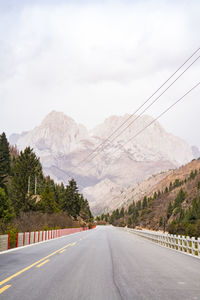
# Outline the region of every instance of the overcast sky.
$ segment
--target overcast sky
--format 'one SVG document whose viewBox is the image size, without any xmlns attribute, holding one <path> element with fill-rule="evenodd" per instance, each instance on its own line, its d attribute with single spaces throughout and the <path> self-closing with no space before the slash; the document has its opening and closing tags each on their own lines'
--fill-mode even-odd
<svg viewBox="0 0 200 300">
<path fill-rule="evenodd" d="M 200 1 L 189 0 L 173 1 L 125 1 L 107 1 L 21 0 L 0 0 L 0 132 L 4 131 L 9 135 L 15 132 L 27 131 L 40 124 L 43 118 L 52 110 L 62 111 L 90 129 L 111 115 L 118 114 L 133 113 L 137 107 L 141 104 L 200 46 Z M 166 130 L 185 139 L 192 145 L 200 146 L 200 86 L 160 120 Z M 147 113 L 155 117 L 164 109 L 200 80 L 200 58 L 184 76 Z"/>
</svg>

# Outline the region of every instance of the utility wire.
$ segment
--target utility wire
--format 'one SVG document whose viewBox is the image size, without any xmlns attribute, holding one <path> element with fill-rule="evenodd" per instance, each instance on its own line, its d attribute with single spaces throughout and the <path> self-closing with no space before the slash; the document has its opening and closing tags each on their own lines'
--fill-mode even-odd
<svg viewBox="0 0 200 300">
<path fill-rule="evenodd" d="M 119 147 L 121 148 L 127 144 L 139 135 L 150 126 L 154 123 L 161 117 L 166 113 L 179 102 L 184 98 L 191 92 L 200 85 L 200 82 L 199 82 L 194 86 L 180 98 L 171 105 L 160 114 L 152 121 L 146 126 L 138 132 L 132 137 L 122 145 Z M 120 149 L 116 149 L 112 154 L 112 155 L 116 153 Z M 88 171 L 95 167 L 96 166 L 92 166 L 91 168 L 86 171 Z"/>
<path fill-rule="evenodd" d="M 180 98 L 176 101 L 160 114 L 152 121 L 146 126 L 136 134 L 123 144 L 123 146 L 130 142 L 131 141 L 140 134 L 147 128 L 157 121 L 160 117 L 161 117 L 166 113 L 179 102 L 184 98 L 196 88 L 200 85 L 200 82 L 199 82 L 194 86 Z M 118 148 L 116 152 L 116 149 L 112 154 L 116 153 L 118 150 Z"/>
<path fill-rule="evenodd" d="M 200 56 L 198 56 L 182 73 L 167 87 L 164 91 L 149 104 L 138 116 L 122 130 L 118 135 L 113 138 L 110 142 L 111 143 L 115 140 L 136 121 L 139 117 L 151 107 L 154 103 L 158 101 L 161 96 L 175 83 L 188 69 L 200 58 Z M 102 146 L 101 150 L 94 155 L 88 162 L 92 161 L 95 158 L 99 155 L 100 151 L 102 151 L 106 146 L 107 145 L 103 146 Z M 86 163 L 82 165 L 83 167 Z M 131 116 L 133 116 L 132 114 Z"/>
<path fill-rule="evenodd" d="M 182 64 L 163 84 L 145 101 L 142 105 L 140 105 L 138 109 L 137 109 L 119 126 L 103 141 L 86 157 L 82 160 L 76 165 L 72 168 L 78 167 L 85 161 L 95 152 L 103 145 L 108 141 L 110 137 L 111 137 L 125 124 L 143 107 L 162 87 L 180 70 L 200 49 L 200 47 Z"/>
</svg>

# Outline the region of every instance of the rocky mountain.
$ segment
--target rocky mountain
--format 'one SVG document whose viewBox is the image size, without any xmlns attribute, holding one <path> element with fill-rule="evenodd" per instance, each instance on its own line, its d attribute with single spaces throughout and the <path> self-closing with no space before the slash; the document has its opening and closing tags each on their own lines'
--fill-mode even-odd
<svg viewBox="0 0 200 300">
<path fill-rule="evenodd" d="M 54 111 L 47 115 L 41 124 L 32 130 L 21 135 L 11 135 L 10 141 L 15 143 L 20 150 L 23 150 L 26 146 L 30 146 L 35 150 L 36 154 L 40 157 L 45 173 L 50 175 L 53 179 L 67 183 L 70 177 L 74 177 L 77 181 L 83 193 L 88 197 L 93 213 L 98 213 L 111 205 L 110 199 L 123 189 L 137 184 L 155 174 L 171 169 L 175 168 L 188 162 L 193 158 L 193 154 L 188 144 L 184 141 L 166 132 L 157 121 L 128 143 L 126 143 L 129 139 L 133 137 L 154 119 L 149 116 L 143 116 L 135 120 L 133 124 L 119 136 L 113 135 L 101 149 L 101 153 L 92 160 L 91 159 L 97 152 L 90 156 L 88 160 L 80 164 L 80 162 L 85 158 L 119 126 L 129 117 L 129 115 L 119 116 L 112 116 L 108 118 L 90 132 L 82 124 L 77 124 L 74 120 L 60 112 Z M 122 131 L 137 115 L 121 128 Z M 116 137 L 114 141 L 111 140 Z"/>
</svg>

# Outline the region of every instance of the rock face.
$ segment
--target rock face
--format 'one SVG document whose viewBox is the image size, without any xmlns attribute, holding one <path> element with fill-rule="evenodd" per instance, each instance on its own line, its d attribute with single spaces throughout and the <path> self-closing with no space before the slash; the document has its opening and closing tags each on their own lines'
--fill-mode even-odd
<svg viewBox="0 0 200 300">
<path fill-rule="evenodd" d="M 162 172 L 177 167 L 186 163 L 193 159 L 193 154 L 188 144 L 184 141 L 166 132 L 157 121 L 138 135 L 138 133 L 153 120 L 150 116 L 134 117 L 121 127 L 122 130 L 135 119 L 128 129 L 124 131 L 121 135 L 117 137 L 118 132 L 109 138 L 105 145 L 101 148 L 102 151 L 92 161 L 91 159 L 96 153 L 90 156 L 88 160 L 80 164 L 80 162 L 85 158 L 119 126 L 129 117 L 129 115 L 119 116 L 112 116 L 105 120 L 104 123 L 99 125 L 90 132 L 82 125 L 78 124 L 72 119 L 62 113 L 53 111 L 44 119 L 41 125 L 28 132 L 18 135 L 14 135 L 10 137 L 10 142 L 14 141 L 18 148 L 22 150 L 27 146 L 31 146 L 40 158 L 45 172 L 51 176 L 57 181 L 67 183 L 70 177 L 74 177 L 77 181 L 81 190 L 88 197 L 93 213 L 99 213 L 110 206 L 110 199 L 112 198 L 123 189 L 138 183 L 157 173 Z"/>
</svg>

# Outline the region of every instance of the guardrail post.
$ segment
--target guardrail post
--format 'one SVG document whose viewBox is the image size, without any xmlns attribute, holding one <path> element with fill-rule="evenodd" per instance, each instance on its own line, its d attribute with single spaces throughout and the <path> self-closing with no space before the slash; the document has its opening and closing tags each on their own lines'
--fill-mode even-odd
<svg viewBox="0 0 200 300">
<path fill-rule="evenodd" d="M 190 253 L 190 237 L 188 236 L 186 236 L 186 241 L 187 249 L 187 253 Z"/>
<path fill-rule="evenodd" d="M 192 249 L 191 250 L 193 255 L 195 255 L 196 247 L 195 248 L 196 244 L 196 240 L 195 237 L 192 237 L 191 240 L 191 247 Z"/>
<path fill-rule="evenodd" d="M 178 243 L 178 250 L 181 251 L 180 237 L 180 235 L 177 236 L 178 241 L 177 239 Z"/>
<path fill-rule="evenodd" d="M 23 247 L 25 244 L 25 232 L 23 232 Z"/>
<path fill-rule="evenodd" d="M 182 239 L 182 243 L 183 251 L 186 252 L 187 252 L 187 245 L 186 238 L 183 234 Z"/>
</svg>

